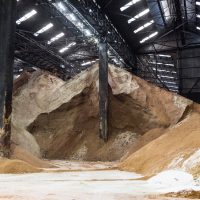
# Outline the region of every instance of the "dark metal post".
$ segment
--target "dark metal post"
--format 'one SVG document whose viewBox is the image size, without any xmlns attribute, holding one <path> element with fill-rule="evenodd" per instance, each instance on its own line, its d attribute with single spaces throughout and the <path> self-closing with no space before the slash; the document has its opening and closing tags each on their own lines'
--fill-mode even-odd
<svg viewBox="0 0 200 200">
<path fill-rule="evenodd" d="M 0 0 L 0 133 L 1 131 L 0 138 L 0 156 L 9 156 L 10 148 L 11 126 L 12 101 L 13 76 L 13 71 L 14 51 L 14 43 L 15 29 L 15 25 L 16 17 L 15 19 L 16 7 L 16 0 Z"/>
<path fill-rule="evenodd" d="M 183 83 L 182 76 L 182 68 L 181 70 L 182 63 L 181 65 L 182 60 L 180 59 L 181 57 L 181 53 L 179 49 L 180 48 L 177 48 L 176 59 L 177 61 L 176 62 L 178 74 L 178 78 L 179 82 L 178 81 L 179 86 L 178 90 L 179 88 L 179 94 L 182 94 Z"/>
<path fill-rule="evenodd" d="M 100 121 L 100 137 L 106 141 L 108 138 L 108 118 L 107 120 L 108 114 L 108 63 L 107 50 L 107 46 L 106 39 L 101 39 L 101 40 L 99 44 L 99 103 Z"/>
</svg>

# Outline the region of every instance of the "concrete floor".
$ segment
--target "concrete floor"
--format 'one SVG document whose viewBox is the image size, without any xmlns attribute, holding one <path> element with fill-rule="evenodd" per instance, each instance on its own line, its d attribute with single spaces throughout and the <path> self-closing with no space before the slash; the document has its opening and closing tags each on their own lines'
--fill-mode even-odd
<svg viewBox="0 0 200 200">
<path fill-rule="evenodd" d="M 0 175 L 0 199 L 33 200 L 97 200 L 112 200 L 157 199 L 164 199 L 166 198 L 155 197 L 164 191 L 171 189 L 153 185 L 147 181 L 135 180 L 142 176 L 134 173 L 124 172 L 117 170 L 104 170 L 107 168 L 111 167 L 111 164 L 93 163 L 79 163 L 54 161 L 54 164 L 56 164 L 64 169 L 71 167 L 69 170 L 74 170 L 76 171 L 60 172 L 49 172 L 44 173 L 28 174 L 15 175 L 5 174 Z M 149 195 L 153 195 L 153 197 L 146 197 Z"/>
</svg>

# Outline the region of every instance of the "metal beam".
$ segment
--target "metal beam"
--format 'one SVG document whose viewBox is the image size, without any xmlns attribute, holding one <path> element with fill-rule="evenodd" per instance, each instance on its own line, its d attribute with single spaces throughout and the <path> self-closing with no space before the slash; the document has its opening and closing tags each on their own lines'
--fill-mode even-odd
<svg viewBox="0 0 200 200">
<path fill-rule="evenodd" d="M 104 139 L 106 142 L 108 138 L 108 118 L 107 120 L 108 114 L 108 62 L 107 49 L 107 45 L 105 41 L 101 41 L 99 44 L 99 103 L 100 121 L 100 130 L 99 128 L 100 134 L 100 138 Z"/>
<path fill-rule="evenodd" d="M 4 156 L 8 157 L 10 152 L 11 124 L 12 102 L 13 75 L 14 50 L 14 41 L 15 27 L 15 23 L 16 1 L 0 0 L 0 128 L 2 132 L 0 135 L 0 156 Z"/>
<path fill-rule="evenodd" d="M 109 47 L 111 47 L 117 56 L 121 57 L 124 61 L 128 70 L 130 70 L 130 68 L 134 68 L 135 61 L 135 57 L 134 53 L 123 39 L 117 30 L 105 14 L 100 7 L 95 1 L 89 0 L 79 1 L 69 0 L 65 0 L 66 3 L 72 8 L 71 10 L 75 13 L 79 13 L 82 17 L 84 21 L 87 21 L 91 28 L 94 32 L 96 37 L 101 37 L 102 33 L 106 31 L 107 33 L 107 42 Z"/>
<path fill-rule="evenodd" d="M 191 94 L 193 90 L 194 88 L 195 90 L 195 88 L 198 84 L 200 82 L 200 78 L 198 78 L 194 83 L 190 90 L 189 89 L 188 94 Z"/>
</svg>

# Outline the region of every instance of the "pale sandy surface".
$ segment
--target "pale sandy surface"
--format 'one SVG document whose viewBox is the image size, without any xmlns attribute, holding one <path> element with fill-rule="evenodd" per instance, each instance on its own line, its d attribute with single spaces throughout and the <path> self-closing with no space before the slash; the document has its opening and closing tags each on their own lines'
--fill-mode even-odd
<svg viewBox="0 0 200 200">
<path fill-rule="evenodd" d="M 68 169 L 68 172 L 54 172 L 16 175 L 8 174 L 4 174 L 0 175 L 0 199 L 33 200 L 98 200 L 134 200 L 145 199 L 143 200 L 152 199 L 179 199 L 177 198 L 169 198 L 159 197 L 159 193 L 163 191 L 171 191 L 168 185 L 155 185 L 148 181 L 136 180 L 142 177 L 141 175 L 130 172 L 125 172 L 113 169 L 109 169 L 114 165 L 111 163 L 83 163 L 63 161 L 52 161 L 52 163 L 60 167 L 61 170 Z"/>
</svg>

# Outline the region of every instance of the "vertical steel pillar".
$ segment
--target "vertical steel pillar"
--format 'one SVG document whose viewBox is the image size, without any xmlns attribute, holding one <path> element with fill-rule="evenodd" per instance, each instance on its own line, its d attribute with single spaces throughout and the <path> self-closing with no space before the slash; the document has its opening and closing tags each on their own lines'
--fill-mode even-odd
<svg viewBox="0 0 200 200">
<path fill-rule="evenodd" d="M 107 141 L 108 137 L 108 96 L 108 62 L 107 49 L 107 45 L 106 40 L 104 40 L 102 39 L 99 44 L 99 104 L 100 122 L 100 137 L 106 141 Z"/>
<path fill-rule="evenodd" d="M 176 62 L 178 73 L 178 77 L 179 83 L 178 81 L 179 86 L 178 84 L 179 89 L 178 87 L 179 93 L 180 94 L 182 94 L 183 83 L 182 76 L 182 67 L 181 69 L 182 64 L 181 61 L 182 63 L 181 57 L 181 53 L 179 49 L 180 48 L 177 48 L 176 57 L 177 61 Z"/>
<path fill-rule="evenodd" d="M 16 14 L 15 16 L 16 10 L 16 0 L 0 0 L 0 156 L 9 156 L 10 145 L 11 127 L 12 100 L 13 77 L 13 71 L 14 51 L 14 44 L 15 28 Z"/>
</svg>

